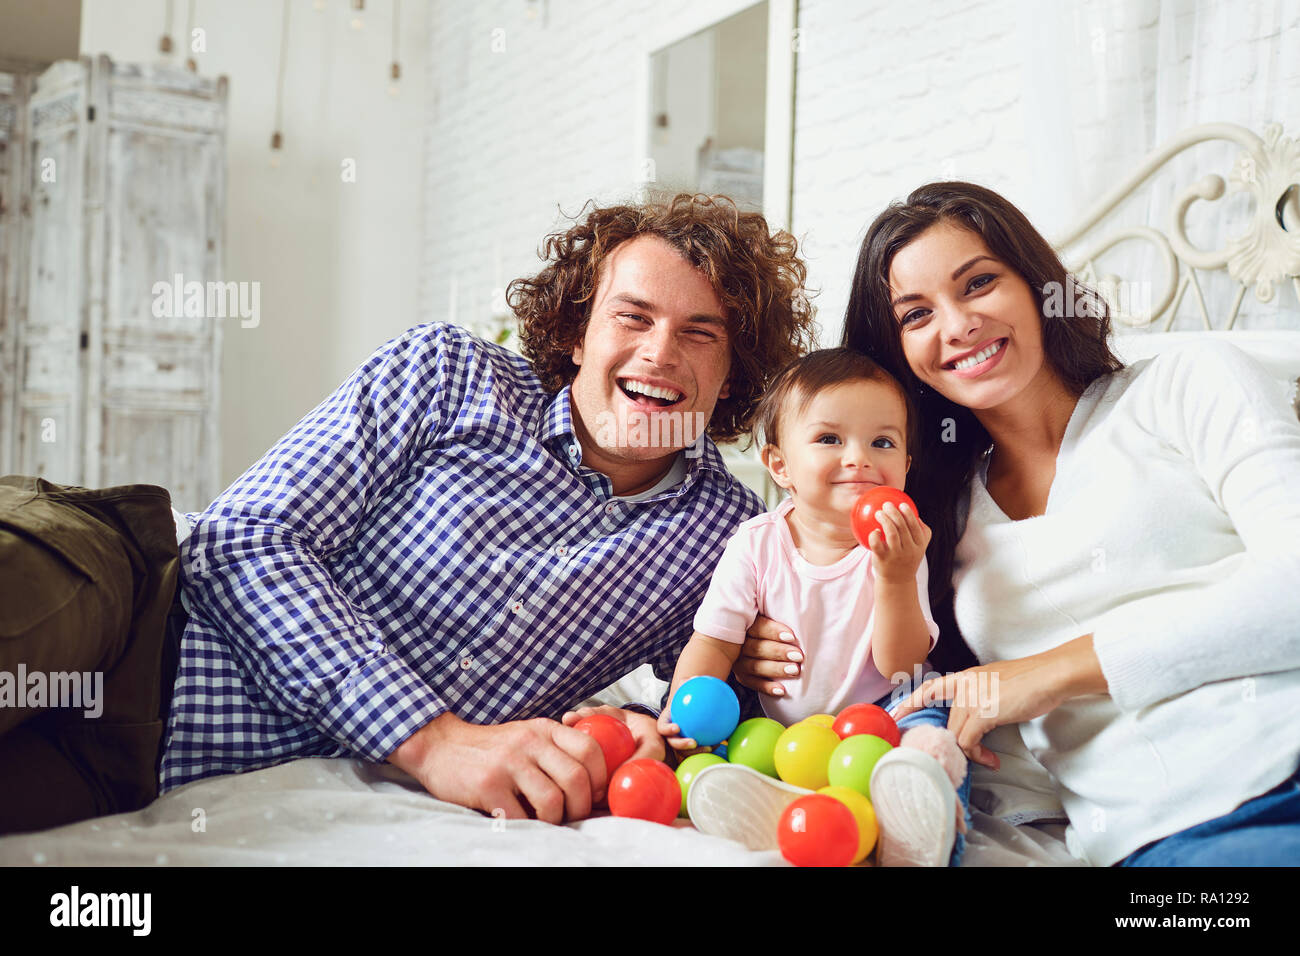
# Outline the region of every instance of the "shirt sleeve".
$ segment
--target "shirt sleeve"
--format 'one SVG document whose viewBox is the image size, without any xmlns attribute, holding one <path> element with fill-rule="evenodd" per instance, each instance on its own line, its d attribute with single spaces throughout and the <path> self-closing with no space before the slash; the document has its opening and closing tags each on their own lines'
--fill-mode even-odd
<svg viewBox="0 0 1300 956">
<path fill-rule="evenodd" d="M 1135 710 L 1209 682 L 1300 668 L 1300 530 L 1300 424 L 1283 399 L 1281 389 L 1258 364 L 1235 347 L 1217 344 L 1162 356 L 1153 362 L 1162 436 L 1187 457 L 1231 521 L 1244 547 L 1244 558 L 1220 580 L 1196 590 L 1183 589 L 1147 596 L 1112 609 L 1097 619 L 1093 631 L 1094 648 L 1114 701 L 1121 709 Z"/>
<path fill-rule="evenodd" d="M 390 651 L 377 624 L 344 593 L 331 570 L 330 557 L 347 547 L 387 491 L 402 479 L 411 459 L 448 424 L 464 374 L 465 333 L 443 325 L 416 328 L 381 348 L 318 407 L 309 413 L 205 511 L 182 548 L 185 592 L 191 611 L 220 631 L 241 666 L 275 708 L 310 725 L 365 758 L 381 761 L 414 731 L 446 711 L 446 706 L 405 660 Z"/>
<path fill-rule="evenodd" d="M 758 583 L 758 571 L 753 547 L 755 536 L 742 528 L 730 538 L 714 571 L 705 597 L 694 617 L 693 627 L 695 631 L 713 638 L 743 645 L 747 631 L 758 615 L 757 595 Z"/>
</svg>

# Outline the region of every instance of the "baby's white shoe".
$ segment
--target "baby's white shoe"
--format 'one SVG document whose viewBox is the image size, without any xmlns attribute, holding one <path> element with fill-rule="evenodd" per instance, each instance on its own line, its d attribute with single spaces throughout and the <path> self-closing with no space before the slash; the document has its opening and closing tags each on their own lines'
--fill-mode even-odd
<svg viewBox="0 0 1300 956">
<path fill-rule="evenodd" d="M 775 779 L 744 765 L 725 763 L 704 767 L 692 780 L 687 802 L 688 814 L 696 829 L 703 833 L 736 841 L 753 850 L 778 850 L 778 824 L 782 813 L 795 799 L 813 792 Z"/>
<path fill-rule="evenodd" d="M 934 756 L 915 748 L 900 746 L 889 751 L 878 760 L 870 778 L 871 800 L 880 829 L 877 857 L 879 865 L 885 867 L 919 866 L 940 867 L 947 866 L 954 846 L 956 817 L 956 793 L 947 772 Z"/>
</svg>

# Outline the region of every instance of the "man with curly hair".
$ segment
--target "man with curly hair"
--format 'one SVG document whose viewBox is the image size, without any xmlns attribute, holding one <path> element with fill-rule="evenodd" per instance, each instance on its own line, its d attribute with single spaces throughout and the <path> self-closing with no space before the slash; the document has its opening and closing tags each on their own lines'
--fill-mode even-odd
<svg viewBox="0 0 1300 956">
<path fill-rule="evenodd" d="M 544 270 L 510 286 L 526 358 L 446 324 L 418 327 L 388 343 L 201 514 L 181 548 L 185 625 L 161 770 L 163 790 L 214 774 L 254 769 L 302 756 L 349 756 L 389 762 L 408 772 L 436 797 L 498 815 L 558 821 L 584 818 L 603 795 L 607 775 L 600 750 L 567 710 L 645 662 L 669 676 L 723 546 L 737 524 L 764 508 L 726 469 L 714 443 L 744 434 L 769 379 L 811 344 L 812 320 L 794 239 L 724 201 L 680 195 L 669 203 L 597 208 L 543 244 Z M 665 756 L 652 715 L 607 707 L 633 730 L 640 756 Z"/>
</svg>

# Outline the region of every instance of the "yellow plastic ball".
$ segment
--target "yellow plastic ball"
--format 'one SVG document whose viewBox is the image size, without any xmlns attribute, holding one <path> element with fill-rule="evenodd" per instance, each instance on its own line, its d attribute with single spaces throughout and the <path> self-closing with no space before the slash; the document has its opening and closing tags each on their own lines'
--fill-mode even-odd
<svg viewBox="0 0 1300 956">
<path fill-rule="evenodd" d="M 864 795 L 851 788 L 843 786 L 828 786 L 819 789 L 818 792 L 832 797 L 844 803 L 852 813 L 858 825 L 859 845 L 852 862 L 855 864 L 865 859 L 872 851 L 878 838 L 878 825 L 872 805 Z"/>
<path fill-rule="evenodd" d="M 811 790 L 816 790 L 829 784 L 828 769 L 831 755 L 841 740 L 832 728 L 804 720 L 788 728 L 778 738 L 774 756 L 775 767 L 780 778 L 785 782 Z"/>
<path fill-rule="evenodd" d="M 826 714 L 815 714 L 804 719 L 799 723 L 807 722 L 816 724 L 830 728 L 832 727 L 836 718 L 834 715 Z"/>
</svg>

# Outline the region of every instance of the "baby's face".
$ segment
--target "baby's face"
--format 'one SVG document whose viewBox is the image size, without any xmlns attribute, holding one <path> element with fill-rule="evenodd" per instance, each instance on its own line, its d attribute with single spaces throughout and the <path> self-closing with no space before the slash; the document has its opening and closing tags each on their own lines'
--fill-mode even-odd
<svg viewBox="0 0 1300 956">
<path fill-rule="evenodd" d="M 906 446 L 907 410 L 902 398 L 891 384 L 872 381 L 853 381 L 823 390 L 814 395 L 804 411 L 785 417 L 780 429 L 780 445 L 765 456 L 774 480 L 792 493 L 798 508 L 813 510 L 825 521 L 841 517 L 847 526 L 851 506 L 864 491 L 883 484 L 903 489 L 909 462 Z"/>
</svg>

